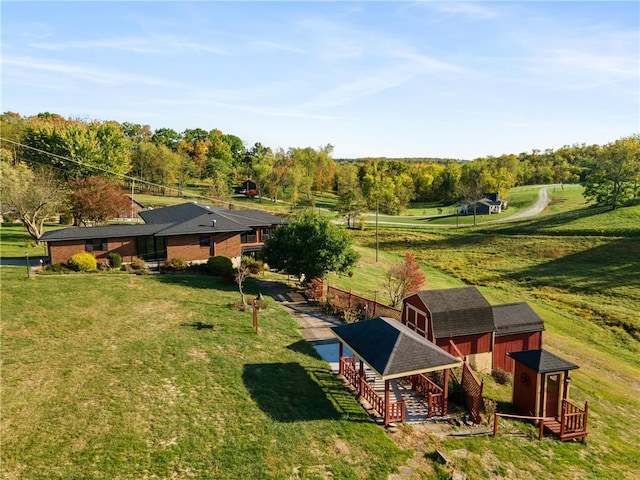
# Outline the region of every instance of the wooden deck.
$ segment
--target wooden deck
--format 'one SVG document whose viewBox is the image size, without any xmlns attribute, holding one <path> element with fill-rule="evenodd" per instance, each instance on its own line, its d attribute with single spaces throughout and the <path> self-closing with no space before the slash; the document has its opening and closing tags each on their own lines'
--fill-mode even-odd
<svg viewBox="0 0 640 480">
<path fill-rule="evenodd" d="M 588 409 L 588 404 L 586 401 L 584 408 L 581 408 L 568 399 L 563 399 L 562 412 L 561 416 L 553 420 L 546 420 L 544 423 L 544 429 L 556 436 L 562 441 L 566 441 L 576 439 L 580 439 L 584 441 L 588 433 L 587 429 Z"/>
</svg>

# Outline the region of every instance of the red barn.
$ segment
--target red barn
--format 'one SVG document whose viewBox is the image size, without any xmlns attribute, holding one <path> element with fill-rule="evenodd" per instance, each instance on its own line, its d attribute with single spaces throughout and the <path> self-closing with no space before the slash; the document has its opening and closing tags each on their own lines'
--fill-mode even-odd
<svg viewBox="0 0 640 480">
<path fill-rule="evenodd" d="M 495 329 L 492 307 L 475 286 L 437 290 L 424 290 L 416 293 L 404 299 L 401 322 L 448 352 L 454 354 L 450 346 L 450 339 L 454 342 L 461 354 L 467 356 L 469 361 L 480 370 L 490 370 L 492 366 L 492 347 Z"/>
<path fill-rule="evenodd" d="M 498 368 L 513 374 L 514 360 L 506 353 L 542 349 L 542 332 L 544 328 L 544 322 L 526 302 L 520 302 L 493 306 L 493 315 L 496 328 L 493 352 L 493 370 Z"/>
<path fill-rule="evenodd" d="M 405 325 L 452 354 L 456 354 L 450 344 L 452 340 L 461 354 L 468 357 L 469 362 L 481 371 L 489 371 L 499 367 L 509 372 L 513 372 L 513 360 L 507 356 L 507 352 L 515 352 L 540 348 L 542 339 L 541 332 L 545 329 L 542 320 L 525 302 L 491 306 L 476 287 L 461 287 L 457 288 L 436 290 L 423 290 L 407 297 L 403 301 L 401 321 Z"/>
</svg>

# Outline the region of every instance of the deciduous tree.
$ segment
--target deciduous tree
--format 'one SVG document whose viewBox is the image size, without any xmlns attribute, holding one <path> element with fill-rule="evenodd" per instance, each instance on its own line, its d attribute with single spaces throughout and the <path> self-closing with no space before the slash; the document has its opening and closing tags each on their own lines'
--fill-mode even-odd
<svg viewBox="0 0 640 480">
<path fill-rule="evenodd" d="M 284 270 L 293 275 L 302 276 L 307 281 L 315 277 L 324 278 L 328 272 L 345 272 L 354 266 L 359 257 L 352 247 L 352 240 L 346 231 L 342 228 L 321 217 L 315 213 L 307 211 L 302 213 L 293 219 L 291 223 L 279 226 L 267 241 L 263 252 L 267 263 L 273 267 Z"/>
<path fill-rule="evenodd" d="M 386 285 L 390 298 L 391 306 L 395 308 L 405 297 L 419 290 L 424 284 L 426 280 L 425 275 L 420 272 L 420 267 L 411 253 L 406 253 L 404 262 L 400 263 L 389 268 L 386 274 Z"/>
<path fill-rule="evenodd" d="M 58 116 L 53 118 L 32 118 L 26 124 L 22 142 L 31 148 L 24 149 L 23 158 L 31 163 L 53 166 L 66 179 L 99 175 L 106 176 L 126 174 L 130 167 L 129 151 L 130 141 L 117 122 L 85 122 L 77 120 L 65 120 Z"/>
<path fill-rule="evenodd" d="M 102 224 L 113 218 L 117 217 L 128 210 L 131 201 L 123 192 L 121 188 L 103 177 L 90 177 L 86 178 L 69 181 L 71 191 L 69 198 L 71 212 L 74 218 L 74 224 L 81 226 L 91 223 Z"/>
<path fill-rule="evenodd" d="M 584 195 L 588 200 L 592 200 L 601 205 L 605 205 L 615 209 L 623 205 L 640 194 L 640 135 L 630 136 L 604 146 L 601 150 L 595 162 L 586 176 Z"/>
<path fill-rule="evenodd" d="M 34 171 L 22 162 L 12 166 L 2 161 L 0 165 L 1 200 L 4 208 L 22 221 L 30 235 L 36 240 L 42 235 L 45 220 L 49 217 L 58 213 L 64 203 L 66 196 L 66 191 L 64 187 L 49 168 L 41 167 Z"/>
</svg>

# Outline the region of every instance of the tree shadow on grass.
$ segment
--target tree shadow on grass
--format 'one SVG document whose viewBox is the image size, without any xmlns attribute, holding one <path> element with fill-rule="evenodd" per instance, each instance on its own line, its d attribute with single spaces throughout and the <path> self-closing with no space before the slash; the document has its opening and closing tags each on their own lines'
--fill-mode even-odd
<svg viewBox="0 0 640 480">
<path fill-rule="evenodd" d="M 297 363 L 273 363 L 269 364 L 249 364 L 244 366 L 243 380 L 253 399 L 264 412 L 276 421 L 288 422 L 347 419 L 361 421 L 370 421 L 366 413 L 357 403 L 338 379 L 333 376 L 329 371 L 304 367 Z"/>
</svg>

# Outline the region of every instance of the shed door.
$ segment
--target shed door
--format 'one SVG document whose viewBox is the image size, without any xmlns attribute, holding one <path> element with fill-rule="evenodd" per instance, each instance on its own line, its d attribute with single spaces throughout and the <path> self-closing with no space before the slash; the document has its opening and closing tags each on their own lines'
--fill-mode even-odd
<svg viewBox="0 0 640 480">
<path fill-rule="evenodd" d="M 559 406 L 559 374 L 555 374 L 547 376 L 546 389 L 546 402 L 545 415 L 555 417 L 559 415 L 558 404 Z"/>
</svg>

